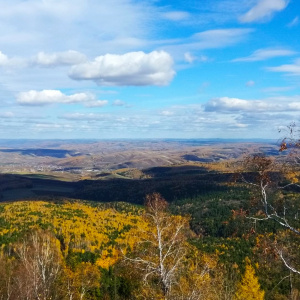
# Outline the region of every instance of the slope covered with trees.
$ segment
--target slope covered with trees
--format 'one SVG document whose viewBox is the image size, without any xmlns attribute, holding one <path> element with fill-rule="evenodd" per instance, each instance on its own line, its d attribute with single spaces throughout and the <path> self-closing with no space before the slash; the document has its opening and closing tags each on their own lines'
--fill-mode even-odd
<svg viewBox="0 0 300 300">
<path fill-rule="evenodd" d="M 35 202 L 21 202 L 1 204 L 0 209 L 1 226 L 0 231 L 1 257 L 0 295 L 4 299 L 146 299 L 172 299 L 214 299 L 221 289 L 223 283 L 217 271 L 217 256 L 201 253 L 187 241 L 192 234 L 189 228 L 188 219 L 184 217 L 171 215 L 167 212 L 167 202 L 158 194 L 151 195 L 145 210 L 121 202 L 113 207 L 94 205 L 90 203 L 74 202 L 51 203 L 39 201 Z M 215 289 L 218 284 L 220 289 Z"/>
<path fill-rule="evenodd" d="M 2 299 L 185 299 L 275 299 L 279 300 L 298 299 L 300 294 L 299 219 L 298 215 L 300 207 L 299 178 L 298 144 L 284 142 L 280 150 L 291 150 L 288 156 L 268 157 L 258 154 L 247 156 L 244 160 L 206 164 L 159 167 L 146 170 L 147 176 L 141 179 L 103 180 L 83 181 L 75 184 L 73 193 L 78 199 L 83 198 L 96 201 L 73 200 L 47 195 L 47 201 L 24 201 L 0 204 L 0 294 Z M 26 179 L 19 184 L 27 186 L 30 182 Z M 122 199 L 132 203 L 115 202 Z M 9 177 L 7 182 L 18 183 Z"/>
</svg>

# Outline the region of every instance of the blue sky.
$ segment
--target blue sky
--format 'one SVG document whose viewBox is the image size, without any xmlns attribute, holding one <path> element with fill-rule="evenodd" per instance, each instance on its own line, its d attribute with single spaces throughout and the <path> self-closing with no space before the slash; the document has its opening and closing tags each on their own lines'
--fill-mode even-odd
<svg viewBox="0 0 300 300">
<path fill-rule="evenodd" d="M 278 129 L 283 128 L 293 121 L 300 122 L 300 0 L 190 0 L 181 1 L 151 0 L 0 0 L 0 138 L 221 138 L 278 138 Z"/>
</svg>

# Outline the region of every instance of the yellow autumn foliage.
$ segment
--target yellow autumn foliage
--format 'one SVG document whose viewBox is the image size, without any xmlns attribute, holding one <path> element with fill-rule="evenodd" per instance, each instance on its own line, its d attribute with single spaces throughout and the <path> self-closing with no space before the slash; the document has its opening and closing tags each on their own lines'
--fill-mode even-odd
<svg viewBox="0 0 300 300">
<path fill-rule="evenodd" d="M 189 228 L 189 219 L 185 217 L 172 215 L 163 209 L 168 204 L 164 201 L 158 203 L 153 212 L 148 208 L 142 209 L 126 204 L 116 209 L 103 205 L 81 201 L 68 201 L 59 203 L 39 201 L 24 201 L 0 204 L 0 262 L 3 261 L 3 266 L 10 266 L 10 258 L 7 249 L 13 250 L 15 267 L 10 274 L 4 274 L 2 282 L 6 282 L 4 276 L 9 276 L 23 280 L 23 286 L 27 286 L 32 277 L 23 272 L 19 272 L 23 267 L 23 261 L 27 261 L 26 250 L 30 246 L 34 255 L 32 261 L 44 251 L 44 242 L 49 240 L 48 247 L 54 254 L 56 265 L 52 264 L 52 259 L 44 263 L 48 267 L 56 267 L 57 275 L 51 282 L 51 289 L 58 299 L 91 299 L 89 292 L 98 293 L 102 287 L 101 292 L 105 293 L 105 289 L 111 288 L 109 279 L 111 275 L 118 279 L 118 273 L 108 274 L 114 269 L 122 274 L 122 279 L 134 282 L 135 290 L 131 292 L 135 299 L 180 300 L 186 299 L 203 300 L 210 300 L 217 299 L 215 290 L 221 290 L 221 280 L 217 270 L 217 256 L 205 254 L 189 243 L 187 239 L 193 235 Z M 162 280 L 157 274 L 147 273 L 149 266 L 162 268 L 169 273 L 163 279 L 171 278 L 167 294 L 161 287 Z M 15 294 L 19 294 L 19 287 L 15 287 L 17 280 L 11 284 Z M 38 242 L 35 248 L 33 242 L 28 237 L 35 236 Z M 141 268 L 141 261 L 148 262 L 146 267 Z M 157 219 L 154 223 L 153 213 L 156 213 Z M 115 268 L 109 268 L 122 260 Z M 50 293 L 45 299 L 55 299 L 50 297 Z M 160 254 L 165 255 L 162 260 Z M 154 197 L 160 197 L 157 193 Z M 28 299 L 34 299 L 31 295 Z"/>
<path fill-rule="evenodd" d="M 0 236 L 4 236 L 9 237 L 19 232 L 39 228 L 51 230 L 63 243 L 63 253 L 66 258 L 69 248 L 76 252 L 80 252 L 89 251 L 98 254 L 97 265 L 106 268 L 114 264 L 121 257 L 120 248 L 124 254 L 134 246 L 140 237 L 142 229 L 148 226 L 137 211 L 128 211 L 120 212 L 110 208 L 109 209 L 91 205 L 83 202 L 67 202 L 58 204 L 40 201 L 26 201 L 6 204 L 1 204 L 0 218 L 4 220 L 7 225 L 0 228 Z"/>
<path fill-rule="evenodd" d="M 263 300 L 264 298 L 265 293 L 264 291 L 260 289 L 260 285 L 258 281 L 258 278 L 256 277 L 254 268 L 251 265 L 249 261 L 247 261 L 246 265 L 246 269 L 243 277 L 240 283 L 238 284 L 237 289 L 235 295 L 235 300 Z"/>
<path fill-rule="evenodd" d="M 299 175 L 300 177 L 299 171 L 296 171 L 290 170 L 286 172 L 285 171 L 284 175 L 287 180 L 288 180 L 292 183 L 294 183 L 294 184 L 299 182 Z"/>
</svg>

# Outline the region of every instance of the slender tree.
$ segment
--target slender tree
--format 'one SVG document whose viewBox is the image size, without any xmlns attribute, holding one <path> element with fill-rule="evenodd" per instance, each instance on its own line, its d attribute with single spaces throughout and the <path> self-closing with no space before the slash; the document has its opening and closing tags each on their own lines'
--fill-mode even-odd
<svg viewBox="0 0 300 300">
<path fill-rule="evenodd" d="M 14 259 L 11 259 L 2 253 L 1 257 L 0 258 L 0 299 L 3 300 L 9 300 L 13 299 L 14 283 L 14 276 L 15 264 L 16 266 Z"/>
<path fill-rule="evenodd" d="M 261 290 L 260 285 L 258 281 L 258 279 L 255 274 L 255 270 L 254 269 L 250 263 L 249 259 L 246 264 L 246 267 L 244 275 L 240 283 L 238 284 L 237 289 L 235 295 L 235 300 L 263 300 L 265 292 Z"/>
<path fill-rule="evenodd" d="M 290 164 L 286 165 L 281 162 L 277 162 L 274 158 L 268 157 L 261 155 L 247 156 L 243 162 L 240 177 L 243 183 L 245 183 L 254 188 L 258 196 L 256 206 L 257 210 L 255 214 L 250 214 L 246 217 L 256 222 L 272 220 L 291 233 L 296 237 L 300 237 L 299 220 L 298 216 L 299 204 L 283 194 L 282 192 L 288 188 L 295 185 L 299 185 L 295 183 L 295 177 L 291 173 L 295 172 L 291 169 Z M 278 255 L 288 269 L 294 273 L 300 274 L 300 272 L 298 268 L 292 266 L 284 254 L 284 247 L 277 247 L 276 248 Z M 281 149 L 287 147 L 281 145 Z"/>
<path fill-rule="evenodd" d="M 142 299 L 183 299 L 188 300 L 211 299 L 207 293 L 207 287 L 212 281 L 210 275 L 210 270 L 216 267 L 216 261 L 211 257 L 202 255 L 192 246 L 187 243 L 187 237 L 190 232 L 187 218 L 180 216 L 175 216 L 168 213 L 167 208 L 168 204 L 159 193 L 154 193 L 146 197 L 146 202 L 145 217 L 149 226 L 141 232 L 141 241 L 131 256 L 126 256 L 125 260 L 133 264 L 139 271 L 143 280 Z"/>
<path fill-rule="evenodd" d="M 19 268 L 16 274 L 15 280 L 19 294 L 17 299 L 31 299 L 42 300 L 55 299 L 59 297 L 56 284 L 60 275 L 62 265 L 60 249 L 58 240 L 49 232 L 39 231 L 36 230 L 30 233 L 21 243 L 16 246 L 17 259 L 19 260 Z"/>
</svg>

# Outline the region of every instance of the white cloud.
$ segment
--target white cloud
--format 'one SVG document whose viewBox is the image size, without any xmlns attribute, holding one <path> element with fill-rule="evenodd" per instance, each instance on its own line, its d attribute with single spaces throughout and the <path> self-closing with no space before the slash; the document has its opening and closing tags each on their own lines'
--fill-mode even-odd
<svg viewBox="0 0 300 300">
<path fill-rule="evenodd" d="M 257 112 L 262 111 L 267 111 L 271 109 L 276 109 L 276 105 L 272 103 L 269 103 L 265 101 L 255 100 L 246 100 L 242 99 L 225 97 L 220 97 L 222 98 L 216 98 L 212 99 L 208 102 L 205 105 L 205 111 L 210 112 L 216 111 L 216 112 L 220 111 L 225 112 L 249 111 Z"/>
<path fill-rule="evenodd" d="M 273 86 L 275 87 L 268 87 L 263 89 L 262 91 L 268 93 L 275 93 L 289 91 L 294 89 L 294 87 L 290 86 L 277 86 L 279 87 Z"/>
<path fill-rule="evenodd" d="M 98 85 L 111 86 L 137 86 L 154 85 L 161 86 L 169 84 L 176 72 L 173 69 L 173 59 L 166 51 L 154 51 L 148 54 L 141 51 L 138 52 L 130 52 L 123 55 L 105 54 L 107 55 L 96 57 L 94 61 L 81 64 L 72 67 L 69 74 L 72 79 L 79 80 L 94 80 Z"/>
<path fill-rule="evenodd" d="M 85 104 L 86 107 L 102 107 L 108 104 L 108 101 L 106 100 L 97 100 L 95 101 L 90 101 L 86 103 Z"/>
<path fill-rule="evenodd" d="M 165 40 L 160 43 L 164 45 L 160 48 L 168 52 L 177 60 L 182 60 L 183 58 L 188 62 L 192 60 L 203 61 L 207 61 L 208 59 L 205 55 L 193 57 L 195 56 L 190 53 L 195 53 L 200 50 L 212 49 L 225 48 L 236 44 L 246 39 L 255 29 L 249 28 L 229 28 L 227 29 L 218 29 L 208 30 L 196 33 L 191 36 L 186 38 Z"/>
<path fill-rule="evenodd" d="M 288 104 L 288 108 L 292 110 L 298 110 L 299 112 L 300 108 L 300 102 L 293 102 Z"/>
<path fill-rule="evenodd" d="M 37 65 L 42 66 L 48 67 L 62 65 L 73 65 L 85 62 L 87 59 L 85 55 L 76 51 L 70 50 L 68 51 L 63 52 L 49 53 L 39 52 L 32 60 L 33 63 Z"/>
<path fill-rule="evenodd" d="M 185 52 L 187 53 L 184 53 L 184 60 L 189 63 L 191 64 L 192 63 L 195 61 L 205 62 L 208 61 L 208 57 L 204 55 L 197 56 L 197 57 L 193 55 L 189 52 Z"/>
<path fill-rule="evenodd" d="M 192 37 L 195 41 L 195 45 L 199 49 L 203 49 L 222 48 L 231 45 L 233 45 L 245 38 L 249 33 L 253 32 L 253 29 L 249 28 L 242 28 L 244 29 L 236 28 L 231 28 L 227 29 L 219 29 L 209 30 L 197 33 Z"/>
<path fill-rule="evenodd" d="M 231 61 L 235 62 L 244 61 L 246 62 L 261 61 L 277 57 L 287 56 L 291 56 L 297 54 L 296 52 L 288 49 L 272 48 L 269 48 L 265 49 L 260 49 L 253 52 L 250 56 L 246 57 L 238 58 Z"/>
<path fill-rule="evenodd" d="M 189 63 L 193 63 L 196 59 L 197 58 L 190 53 L 191 52 L 186 52 L 185 54 L 184 52 L 184 57 L 185 61 Z"/>
<path fill-rule="evenodd" d="M 67 124 L 48 123 L 38 123 L 34 124 L 34 126 L 36 129 L 43 130 L 48 130 L 65 129 L 69 129 L 74 128 L 71 125 Z"/>
<path fill-rule="evenodd" d="M 0 51 L 0 67 L 21 67 L 26 65 L 26 63 L 25 59 L 17 58 L 15 57 L 9 58 L 7 55 Z"/>
<path fill-rule="evenodd" d="M 281 11 L 287 7 L 289 0 L 258 0 L 255 6 L 251 8 L 248 12 L 241 16 L 240 16 L 239 20 L 243 23 L 247 23 L 264 21 L 268 20 L 272 17 L 274 13 Z"/>
<path fill-rule="evenodd" d="M 71 95 L 64 95 L 61 91 L 57 90 L 45 90 L 39 91 L 31 90 L 26 92 L 22 92 L 17 95 L 17 103 L 21 105 L 29 105 L 36 106 L 47 105 L 55 103 L 62 103 L 66 104 L 79 103 L 91 101 L 95 101 L 95 96 L 91 94 L 87 93 L 79 93 Z"/>
<path fill-rule="evenodd" d="M 163 14 L 163 17 L 166 19 L 173 21 L 179 21 L 188 19 L 190 16 L 191 15 L 187 12 L 183 11 L 170 11 L 172 12 L 167 12 Z"/>
<path fill-rule="evenodd" d="M 233 125 L 238 128 L 246 128 L 250 125 L 249 124 L 237 123 L 236 123 Z"/>
<path fill-rule="evenodd" d="M 0 51 L 0 66 L 4 66 L 8 64 L 9 60 L 7 56 Z"/>
<path fill-rule="evenodd" d="M 236 98 L 223 97 L 217 98 L 212 99 L 204 105 L 204 110 L 207 112 L 232 113 L 271 113 L 294 112 L 300 110 L 300 96 L 295 96 L 291 97 L 271 97 L 264 100 L 247 100 Z"/>
<path fill-rule="evenodd" d="M 250 81 L 246 82 L 246 86 L 249 87 L 251 87 L 255 85 L 255 82 L 252 80 L 248 80 Z"/>
<path fill-rule="evenodd" d="M 287 64 L 275 67 L 269 67 L 266 69 L 273 72 L 277 72 L 288 73 L 290 75 L 295 75 L 299 76 L 300 74 L 300 59 L 297 59 L 294 64 Z"/>
<path fill-rule="evenodd" d="M 59 117 L 62 119 L 77 121 L 86 121 L 84 120 L 91 121 L 97 121 L 106 120 L 109 116 L 107 115 L 91 113 L 69 113 Z"/>
<path fill-rule="evenodd" d="M 165 110 L 161 112 L 160 115 L 165 116 L 173 116 L 174 114 L 174 112 L 172 111 Z"/>
<path fill-rule="evenodd" d="M 46 49 L 53 49 L 56 51 L 62 51 L 65 49 L 76 49 L 80 46 L 86 49 L 89 55 L 99 54 L 99 48 L 103 54 L 118 48 L 118 51 L 130 51 L 127 49 L 132 49 L 132 45 L 122 43 L 129 38 L 134 38 L 138 41 L 148 37 L 153 29 L 149 24 L 154 24 L 153 15 L 159 11 L 147 1 L 117 0 L 103 0 L 99 1 L 89 0 L 75 0 L 71 1 L 67 0 L 47 0 L 43 1 L 31 0 L 13 0 L 9 1 L 1 0 L 0 21 L 0 44 L 7 49 L 13 46 L 18 53 L 14 54 L 19 55 L 24 54 L 30 56 L 34 53 Z M 114 44 L 114 48 L 111 48 L 111 41 L 121 41 Z"/>
<path fill-rule="evenodd" d="M 196 58 L 196 59 L 201 62 L 205 62 L 209 60 L 209 58 L 207 56 L 203 55 L 200 56 Z"/>
<path fill-rule="evenodd" d="M 113 101 L 113 106 L 125 106 L 126 104 L 124 101 L 117 99 Z"/>
<path fill-rule="evenodd" d="M 3 112 L 1 113 L 0 114 L 0 118 L 12 118 L 16 115 L 14 113 L 10 112 Z"/>
<path fill-rule="evenodd" d="M 294 27 L 298 25 L 299 23 L 299 17 L 298 16 L 294 18 L 291 22 L 286 25 L 291 28 L 292 27 Z"/>
</svg>

